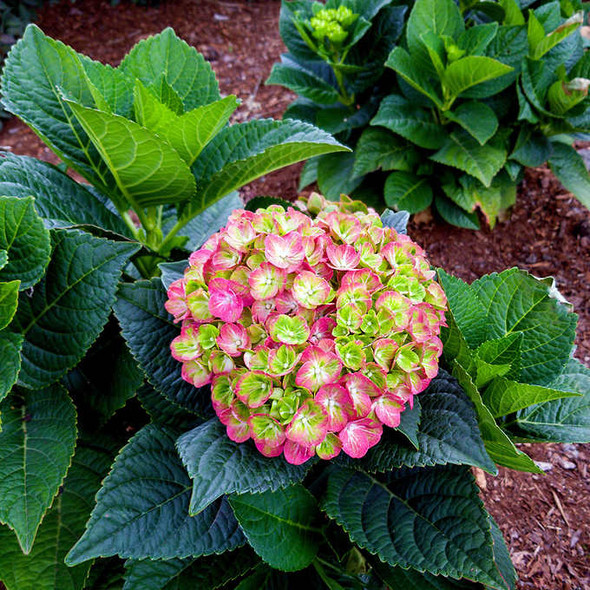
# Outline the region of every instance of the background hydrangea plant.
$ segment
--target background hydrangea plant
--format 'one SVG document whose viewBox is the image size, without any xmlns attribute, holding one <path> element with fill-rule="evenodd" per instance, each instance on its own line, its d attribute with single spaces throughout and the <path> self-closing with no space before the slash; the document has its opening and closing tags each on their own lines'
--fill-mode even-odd
<svg viewBox="0 0 590 590">
<path fill-rule="evenodd" d="M 288 51 L 274 67 L 266 83 L 282 85 L 299 94 L 284 116 L 310 122 L 334 134 L 355 152 L 320 156 L 308 162 L 301 178 L 301 188 L 315 181 L 326 197 L 337 199 L 341 190 L 372 204 L 417 212 L 432 205 L 446 222 L 478 230 L 480 212 L 492 228 L 500 214 L 515 203 L 517 184 L 522 180 L 524 167 L 537 167 L 547 162 L 561 183 L 589 208 L 590 175 L 572 144 L 578 134 L 590 133 L 590 57 L 579 31 L 588 7 L 580 1 L 514 0 L 483 1 L 423 0 L 327 0 L 326 4 L 309 0 L 283 1 L 280 21 L 281 35 Z"/>
<path fill-rule="evenodd" d="M 252 439 L 238 444 L 215 414 L 211 385 L 196 386 L 206 373 L 189 360 L 189 372 L 169 353 L 173 340 L 176 356 L 194 353 L 195 342 L 175 319 L 189 312 L 224 314 L 197 327 L 197 343 L 208 372 L 247 360 L 242 339 L 256 340 L 246 309 L 265 311 L 267 298 L 244 303 L 254 293 L 266 295 L 277 275 L 286 281 L 301 252 L 287 240 L 289 223 L 302 219 L 301 234 L 314 223 L 270 208 L 273 230 L 247 244 L 252 213 L 229 215 L 242 202 L 227 192 L 271 166 L 342 147 L 307 125 L 266 121 L 227 126 L 223 116 L 200 119 L 204 111 L 229 108 L 234 99 L 219 99 L 214 75 L 202 58 L 169 31 L 140 43 L 116 70 L 91 61 L 31 28 L 10 56 L 3 78 L 4 101 L 92 184 L 78 183 L 58 167 L 5 153 L 0 159 L 0 369 L 0 579 L 8 590 L 250 588 L 379 588 L 411 585 L 428 588 L 513 588 L 515 575 L 498 528 L 483 508 L 470 466 L 496 473 L 496 464 L 536 471 L 535 463 L 513 444 L 515 440 L 590 441 L 589 371 L 572 357 L 576 317 L 558 297 L 552 284 L 513 269 L 466 284 L 439 270 L 435 279 L 405 232 L 406 214 L 387 212 L 379 219 L 348 199 L 320 213 L 312 201 L 310 209 L 330 241 L 318 266 L 334 293 L 333 353 L 349 375 L 355 373 L 357 348 L 374 329 L 370 308 L 355 335 L 358 311 L 337 301 L 362 294 L 358 278 L 375 276 L 395 294 L 382 301 L 404 325 L 403 296 L 415 306 L 443 308 L 441 286 L 449 303 L 440 337 L 444 345 L 438 374 L 434 377 L 434 358 L 398 353 L 405 345 L 424 338 L 420 313 L 384 347 L 370 345 L 374 362 L 390 363 L 388 388 L 394 390 L 398 378 L 423 364 L 429 387 L 406 402 L 397 426 L 383 428 L 382 439 L 358 459 L 343 452 L 326 462 L 313 457 L 299 465 L 260 453 Z M 238 268 L 212 279 L 201 247 L 223 225 L 228 247 L 217 242 L 215 264 L 235 265 L 235 254 L 250 252 L 252 285 Z M 264 326 L 299 346 L 300 331 L 311 334 L 310 308 Z M 166 310 L 170 285 L 182 286 L 190 252 L 201 249 L 189 264 L 204 273 L 183 284 L 186 301 L 174 297 Z M 341 210 L 368 226 L 367 235 L 347 244 L 351 224 L 331 222 Z M 109 141 L 118 129 L 120 145 L 143 157 L 126 162 L 141 181 L 125 175 L 122 155 Z M 317 295 L 294 278 L 290 289 L 309 306 Z M 292 362 L 292 353 L 269 345 L 268 363 Z M 184 160 L 195 136 L 205 145 L 191 166 Z M 174 200 L 167 190 L 192 187 L 186 168 L 195 182 L 195 194 Z M 381 232 L 396 240 L 372 252 Z M 337 296 L 347 272 L 361 273 Z M 175 132 L 186 124 L 191 131 L 179 145 Z M 203 120 L 213 123 L 217 133 L 204 134 Z M 360 256 L 359 268 L 338 270 Z M 274 259 L 281 270 L 265 275 Z M 274 217 L 287 224 L 276 231 Z"/>
<path fill-rule="evenodd" d="M 231 439 L 240 443 L 252 438 L 261 454 L 271 457 L 283 454 L 289 463 L 301 464 L 315 455 L 323 459 L 335 458 L 341 451 L 358 459 L 380 440 L 384 425 L 396 429 L 406 402 L 413 408 L 413 396 L 423 391 L 437 373 L 442 344 L 438 336 L 444 320 L 445 296 L 420 247 L 405 235 L 383 226 L 377 213 L 363 209 L 344 212 L 315 193 L 309 203 L 316 216 L 313 220 L 301 211 L 276 205 L 255 212 L 239 210 L 231 215 L 226 226 L 191 255 L 185 275 L 170 285 L 166 307 L 182 325 L 181 334 L 172 342 L 172 356 L 183 363 L 182 378 L 197 387 L 211 384 L 213 407 Z"/>
</svg>

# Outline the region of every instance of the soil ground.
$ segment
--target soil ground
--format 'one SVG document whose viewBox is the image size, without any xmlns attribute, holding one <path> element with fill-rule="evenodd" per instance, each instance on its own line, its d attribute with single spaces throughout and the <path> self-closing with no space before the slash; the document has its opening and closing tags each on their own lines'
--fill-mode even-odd
<svg viewBox="0 0 590 590">
<path fill-rule="evenodd" d="M 45 32 L 93 58 L 115 65 L 136 42 L 169 26 L 209 60 L 217 74 L 222 94 L 236 94 L 242 101 L 236 120 L 264 117 L 278 118 L 295 95 L 279 87 L 263 85 L 273 64 L 284 50 L 278 31 L 279 1 L 260 1 L 168 0 L 157 7 L 143 8 L 124 1 L 115 6 L 104 0 L 62 0 L 59 4 L 49 5 L 40 13 L 37 22 Z M 410 224 L 410 235 L 427 248 L 431 262 L 468 281 L 487 273 L 515 266 L 528 270 L 536 276 L 554 276 L 562 293 L 574 306 L 580 318 L 577 342 L 577 356 L 586 366 L 590 364 L 590 213 L 564 190 L 546 168 L 528 170 L 510 219 L 494 229 L 475 232 L 437 223 L 424 214 Z M 523 449 L 547 469 L 545 475 L 524 474 L 502 469 L 496 478 L 477 472 L 484 501 L 502 528 L 518 571 L 520 589 L 581 590 L 590 588 L 590 485 L 589 477 L 590 445 L 555 445 L 523 445 Z M 55 156 L 19 121 L 10 120 L 0 133 L 0 146 L 19 154 L 25 154 L 56 162 Z M 299 166 L 293 166 L 254 183 L 245 189 L 244 197 L 263 194 L 292 198 L 296 195 Z"/>
</svg>

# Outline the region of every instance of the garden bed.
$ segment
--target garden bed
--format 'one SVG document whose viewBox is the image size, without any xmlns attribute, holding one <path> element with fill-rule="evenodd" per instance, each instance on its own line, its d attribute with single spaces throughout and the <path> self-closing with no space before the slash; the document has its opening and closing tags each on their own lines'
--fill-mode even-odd
<svg viewBox="0 0 590 590">
<path fill-rule="evenodd" d="M 264 82 L 283 48 L 278 32 L 279 2 L 227 2 L 200 0 L 170 0 L 159 7 L 146 9 L 125 2 L 115 7 L 106 1 L 88 0 L 72 4 L 67 1 L 44 8 L 37 22 L 46 33 L 103 62 L 113 63 L 139 40 L 168 26 L 205 55 L 216 70 L 222 94 L 235 93 L 242 101 L 236 120 L 264 117 L 278 118 L 294 96 L 278 86 L 265 86 Z M 473 232 L 441 224 L 423 214 L 411 224 L 410 233 L 415 240 L 425 246 L 433 263 L 470 282 L 484 274 L 515 266 L 528 270 L 536 276 L 554 276 L 562 293 L 574 306 L 580 317 L 577 358 L 590 366 L 590 213 L 562 188 L 546 168 L 527 172 L 510 219 L 490 231 Z M 481 473 L 478 479 L 486 505 L 502 528 L 520 577 L 519 588 L 570 590 L 590 587 L 590 507 L 582 501 L 590 491 L 587 472 L 590 455 L 590 445 L 527 445 L 527 451 L 548 470 L 545 476 L 519 473 L 502 469 L 497 479 Z M 55 156 L 21 123 L 12 119 L 0 133 L 0 145 L 18 154 L 25 154 L 56 162 Z M 243 193 L 246 198 L 259 194 L 269 194 L 288 198 L 295 197 L 300 166 L 294 166 L 250 185 Z"/>
</svg>

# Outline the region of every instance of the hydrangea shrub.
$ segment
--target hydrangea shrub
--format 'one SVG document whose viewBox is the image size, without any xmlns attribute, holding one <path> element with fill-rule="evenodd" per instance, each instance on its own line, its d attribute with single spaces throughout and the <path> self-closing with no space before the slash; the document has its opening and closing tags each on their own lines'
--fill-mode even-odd
<svg viewBox="0 0 590 590">
<path fill-rule="evenodd" d="M 438 359 L 442 352 L 439 327 L 444 324 L 445 296 L 424 255 L 424 251 L 406 235 L 384 225 L 374 210 L 343 211 L 314 193 L 308 205 L 318 215 L 313 219 L 300 210 L 275 205 L 258 211 L 234 210 L 225 227 L 208 239 L 202 247 L 191 255 L 184 277 L 171 283 L 166 308 L 182 326 L 181 334 L 171 343 L 172 355 L 183 364 L 182 377 L 197 388 L 211 384 L 212 404 L 230 439 L 240 443 L 252 438 L 259 452 L 269 457 L 283 454 L 289 463 L 300 464 L 315 455 L 328 460 L 343 452 L 356 459 L 365 455 L 381 438 L 384 426 L 396 428 L 407 403 L 412 408 L 414 395 L 424 391 L 438 371 Z"/>
</svg>

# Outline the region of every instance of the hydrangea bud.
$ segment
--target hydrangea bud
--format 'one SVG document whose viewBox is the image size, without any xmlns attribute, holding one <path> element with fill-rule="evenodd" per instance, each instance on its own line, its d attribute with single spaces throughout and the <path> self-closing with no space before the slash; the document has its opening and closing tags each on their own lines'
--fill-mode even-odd
<svg viewBox="0 0 590 590">
<path fill-rule="evenodd" d="M 420 247 L 407 236 L 384 226 L 376 212 L 348 199 L 335 204 L 314 193 L 309 199 L 296 204 L 307 211 L 275 205 L 252 212 L 238 209 L 232 213 L 225 228 L 209 238 L 201 249 L 191 255 L 184 277 L 170 285 L 166 308 L 183 327 L 171 345 L 172 356 L 183 364 L 181 377 L 196 387 L 211 385 L 212 404 L 229 437 L 240 444 L 252 438 L 258 451 L 271 458 L 283 454 L 289 463 L 299 464 L 316 455 L 327 460 L 343 452 L 353 458 L 361 457 L 380 440 L 384 427 L 399 427 L 401 413 L 413 403 L 413 396 L 424 390 L 437 373 L 442 346 L 439 336 L 447 300 Z"/>
</svg>

